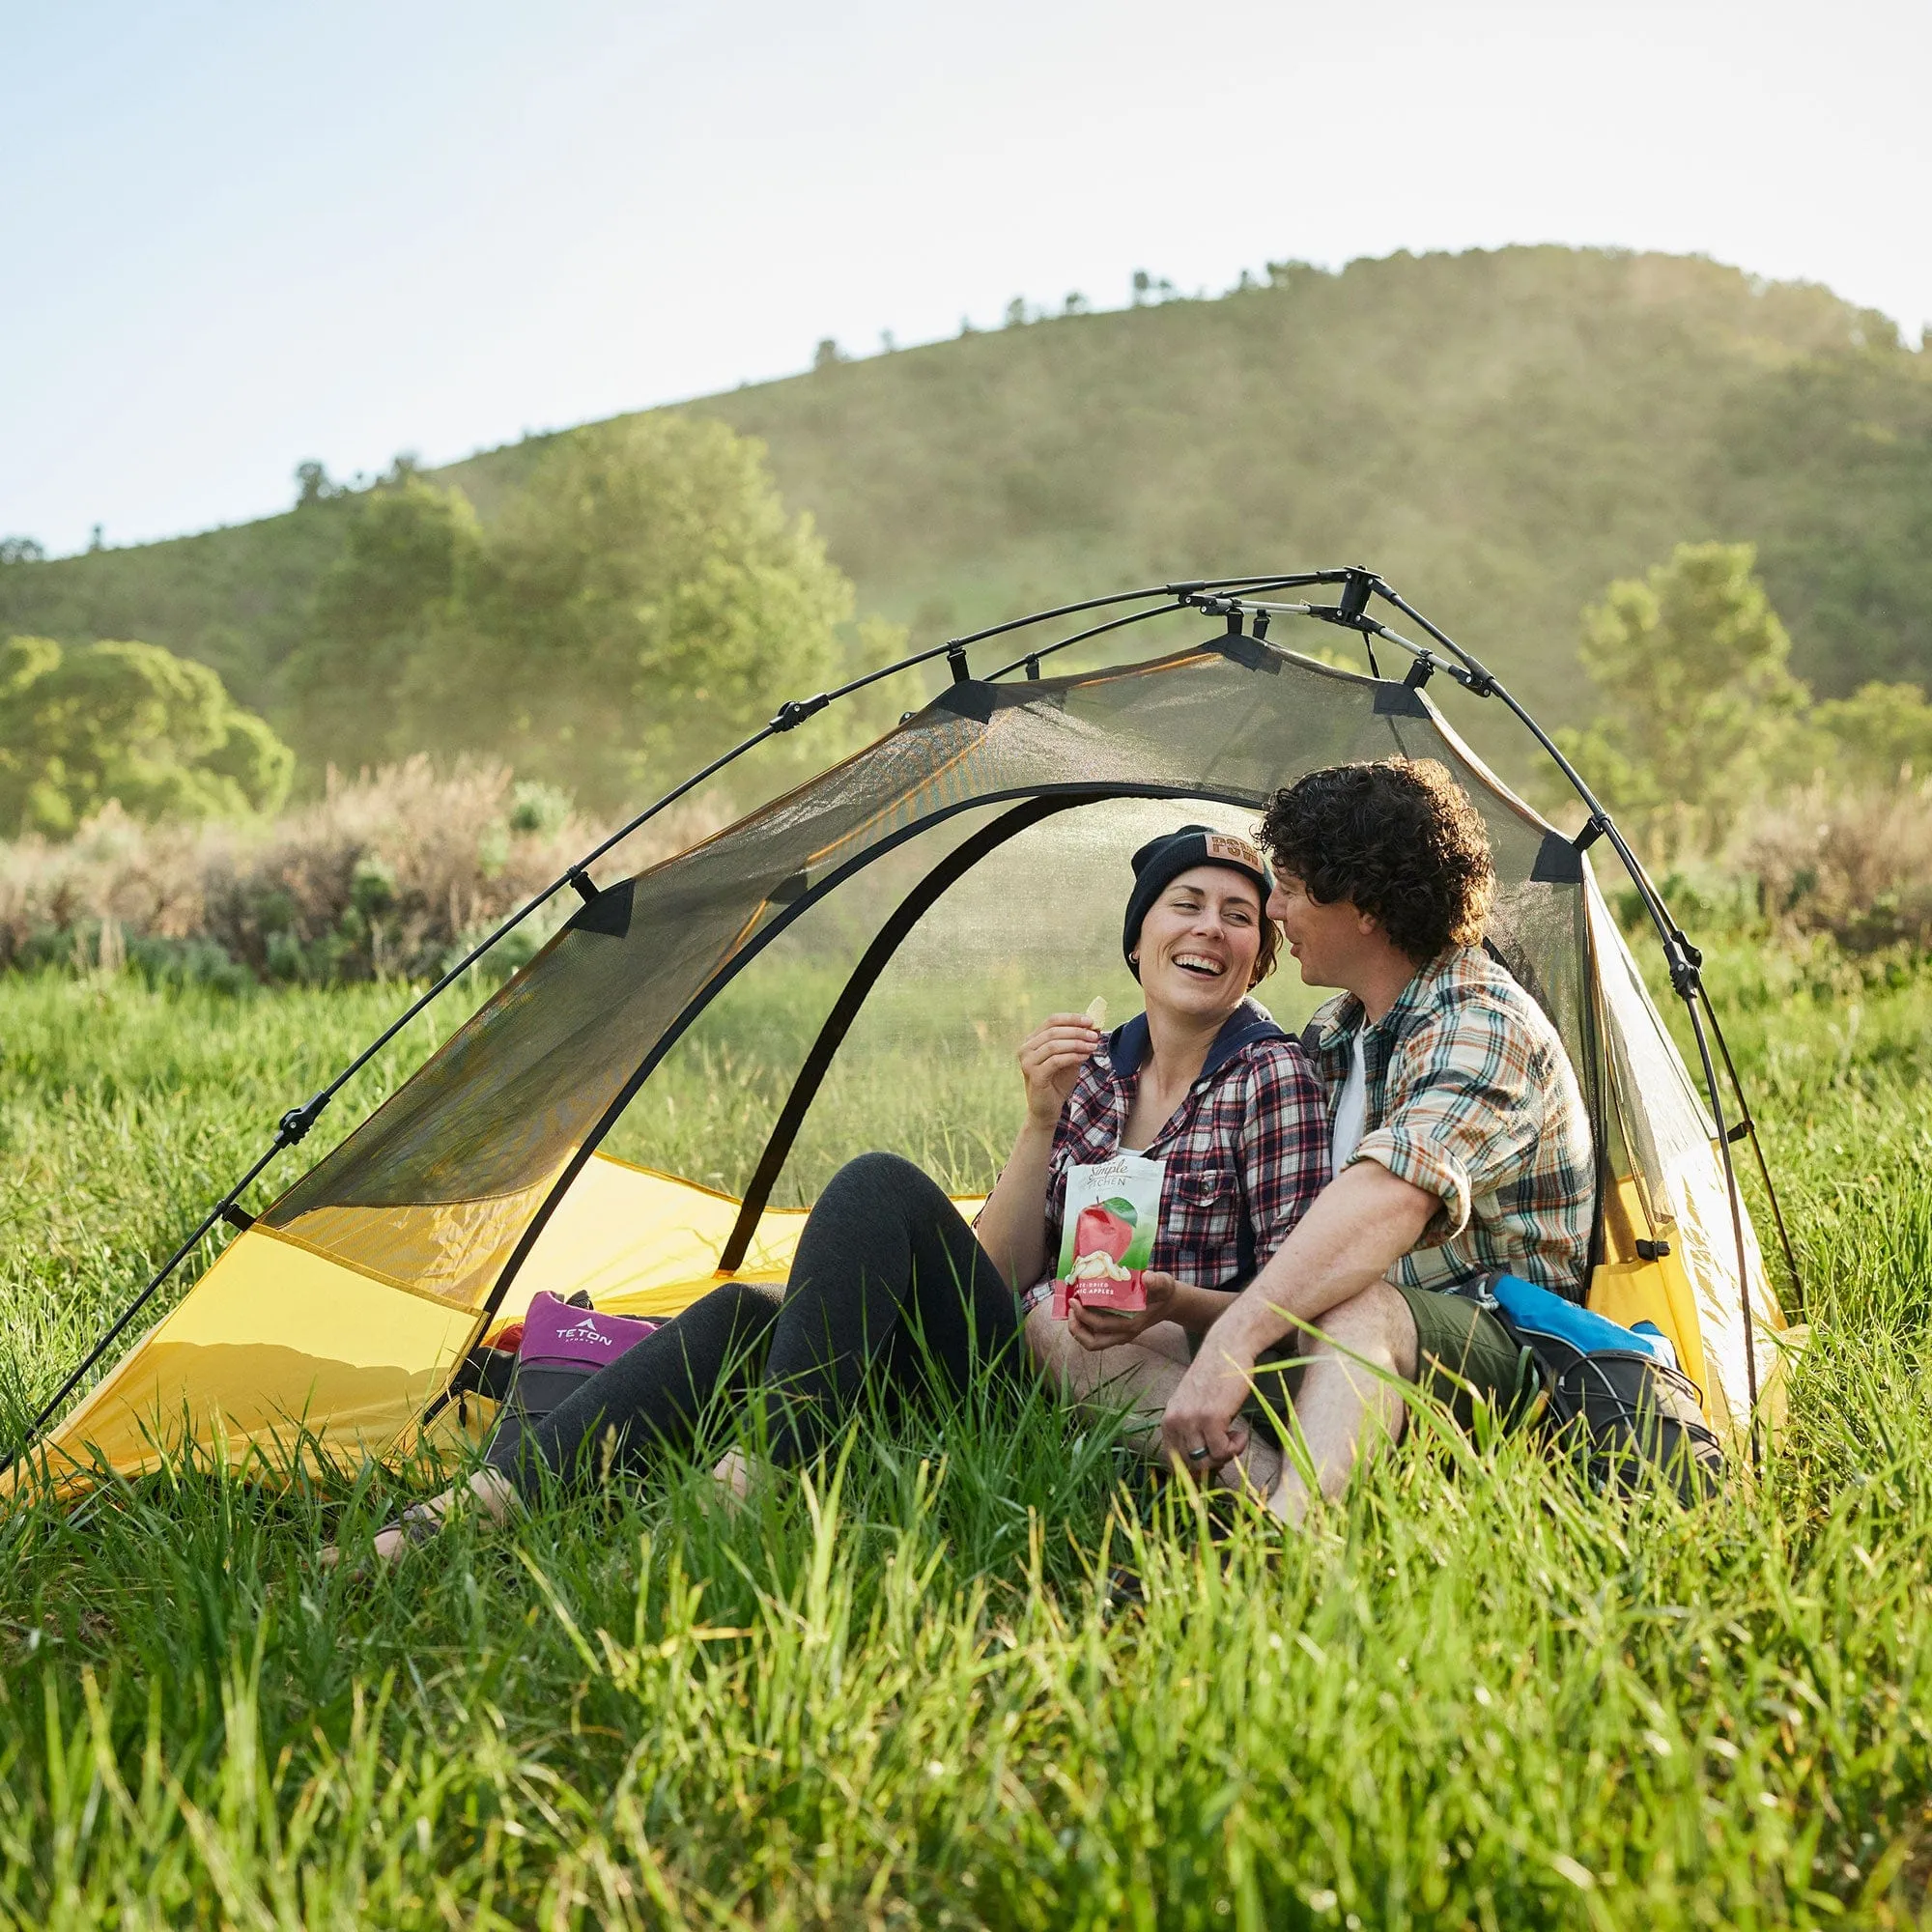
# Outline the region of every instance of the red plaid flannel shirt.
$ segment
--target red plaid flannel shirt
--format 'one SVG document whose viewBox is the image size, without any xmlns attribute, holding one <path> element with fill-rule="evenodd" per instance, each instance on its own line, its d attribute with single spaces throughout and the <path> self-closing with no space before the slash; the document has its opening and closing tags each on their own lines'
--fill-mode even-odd
<svg viewBox="0 0 1932 1932">
<path fill-rule="evenodd" d="M 1330 1135 L 1323 1091 L 1303 1050 L 1250 1000 L 1226 1021 L 1195 1084 L 1144 1151 L 1167 1162 L 1151 1265 L 1199 1287 L 1238 1289 L 1268 1260 L 1330 1177 Z M 1022 1297 L 1027 1309 L 1047 1298 L 1060 1253 L 1065 1168 L 1111 1158 L 1119 1150 L 1148 1041 L 1143 1015 L 1119 1028 L 1087 1063 L 1056 1123 L 1045 1212 L 1049 1275 Z"/>
</svg>

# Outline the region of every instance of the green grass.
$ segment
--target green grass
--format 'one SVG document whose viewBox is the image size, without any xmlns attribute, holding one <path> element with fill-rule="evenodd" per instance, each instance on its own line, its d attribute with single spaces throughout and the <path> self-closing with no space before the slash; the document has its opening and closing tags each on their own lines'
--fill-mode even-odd
<svg viewBox="0 0 1932 1932">
<path fill-rule="evenodd" d="M 1791 1428 L 1763 1475 L 1699 1510 L 1595 1498 L 1525 1440 L 1406 1446 L 1313 1533 L 1284 1543 L 1245 1522 L 1218 1541 L 1130 1475 L 1105 1428 L 1037 1406 L 871 1424 L 842 1441 L 838 1462 L 725 1518 L 690 1468 L 597 1503 L 555 1504 L 495 1535 L 464 1522 L 397 1573 L 359 1580 L 315 1567 L 322 1542 L 360 1539 L 427 1470 L 269 1492 L 196 1469 L 0 1519 L 0 1923 L 26 1925 L 1705 1925 L 1925 1923 L 1932 1851 L 1932 1419 L 1925 1405 L 1932 971 L 1793 958 L 1742 943 L 1712 949 L 1734 1044 L 1755 1091 L 1812 1285 L 1816 1338 L 1794 1387 Z M 395 988 L 224 1000 L 51 980 L 0 981 L 0 1145 L 9 1225 L 0 1288 L 9 1372 L 39 1388 L 294 1099 L 392 1009 Z M 706 1046 L 712 1070 L 768 1083 L 817 1013 L 810 989 Z M 729 1166 L 763 1118 L 727 1081 L 716 1127 Z M 1146 1611 L 1113 1611 L 1098 1579 L 1123 1560 L 1144 1577 Z M 686 1112 L 709 1090 L 694 1054 Z"/>
</svg>

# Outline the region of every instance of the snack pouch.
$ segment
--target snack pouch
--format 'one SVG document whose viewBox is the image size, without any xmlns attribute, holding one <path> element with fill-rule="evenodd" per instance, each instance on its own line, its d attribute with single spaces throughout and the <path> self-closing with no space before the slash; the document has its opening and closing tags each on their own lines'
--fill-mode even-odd
<svg viewBox="0 0 1932 1932">
<path fill-rule="evenodd" d="M 1137 1313 L 1147 1308 L 1143 1272 L 1150 1264 L 1158 1222 L 1166 1160 L 1123 1151 L 1104 1161 L 1070 1166 L 1065 1170 L 1061 1250 L 1054 1284 L 1052 1315 L 1065 1321 L 1069 1300 L 1076 1297 L 1089 1307 Z"/>
</svg>

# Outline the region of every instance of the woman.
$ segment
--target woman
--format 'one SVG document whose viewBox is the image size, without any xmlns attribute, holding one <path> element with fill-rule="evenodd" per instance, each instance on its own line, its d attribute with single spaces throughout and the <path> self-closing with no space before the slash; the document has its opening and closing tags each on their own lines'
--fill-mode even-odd
<svg viewBox="0 0 1932 1932">
<path fill-rule="evenodd" d="M 898 1155 L 867 1153 L 839 1170 L 810 1215 L 783 1291 L 733 1283 L 716 1290 L 583 1383 L 530 1430 L 500 1429 L 469 1488 L 497 1519 L 551 1473 L 581 1482 L 639 1470 L 667 1446 L 689 1446 L 706 1410 L 722 1399 L 762 1403 L 771 1456 L 784 1465 L 809 1459 L 852 1408 L 868 1375 L 901 1396 L 936 1376 L 959 1389 L 980 1375 L 1018 1376 L 1023 1357 L 1076 1398 L 1103 1389 L 1154 1423 L 1200 1337 L 1288 1234 L 1328 1176 L 1328 1126 L 1321 1089 L 1301 1050 L 1247 994 L 1274 966 L 1279 935 L 1264 911 L 1272 882 L 1259 851 L 1248 840 L 1190 824 L 1137 850 L 1122 948 L 1145 996 L 1146 1012 L 1105 1036 L 1085 1016 L 1054 1015 L 1019 1050 L 1028 1116 L 993 1192 L 971 1228 L 933 1180 Z M 1049 1309 L 1069 1170 L 1125 1152 L 1158 1165 L 1158 1227 L 1146 1274 L 1147 1311 L 1129 1315 L 1071 1304 L 1064 1321 Z M 447 1492 L 378 1534 L 379 1555 L 433 1534 L 451 1499 Z M 750 1473 L 734 1450 L 714 1473 L 739 1494 Z M 1270 1488 L 1272 1448 L 1257 1443 L 1249 1479 Z"/>
</svg>

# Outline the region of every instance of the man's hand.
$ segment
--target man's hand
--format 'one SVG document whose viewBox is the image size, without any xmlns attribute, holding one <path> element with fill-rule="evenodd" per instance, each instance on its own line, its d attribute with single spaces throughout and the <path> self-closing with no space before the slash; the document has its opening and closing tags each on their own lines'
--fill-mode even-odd
<svg viewBox="0 0 1932 1932">
<path fill-rule="evenodd" d="M 1172 1311 L 1182 1285 L 1168 1273 L 1147 1269 L 1142 1276 L 1148 1303 L 1145 1312 L 1126 1312 L 1104 1308 L 1090 1309 L 1075 1295 L 1068 1301 L 1067 1330 L 1083 1349 L 1095 1352 L 1135 1339 L 1148 1328 L 1172 1318 Z"/>
<path fill-rule="evenodd" d="M 1238 1413 L 1251 1389 L 1255 1356 L 1217 1325 L 1208 1335 L 1168 1404 L 1162 1421 L 1163 1447 L 1176 1469 L 1199 1478 L 1219 1469 L 1247 1447 L 1250 1432 Z"/>
<path fill-rule="evenodd" d="M 1359 1294 L 1418 1243 L 1441 1204 L 1435 1197 L 1395 1176 L 1371 1158 L 1354 1162 L 1321 1193 L 1272 1257 L 1208 1331 L 1199 1352 L 1168 1405 L 1162 1427 L 1163 1446 L 1177 1466 L 1198 1473 L 1220 1467 L 1243 1447 L 1250 1432 L 1236 1418 L 1250 1388 L 1253 1371 L 1263 1349 L 1319 1322 L 1330 1310 Z"/>
</svg>

